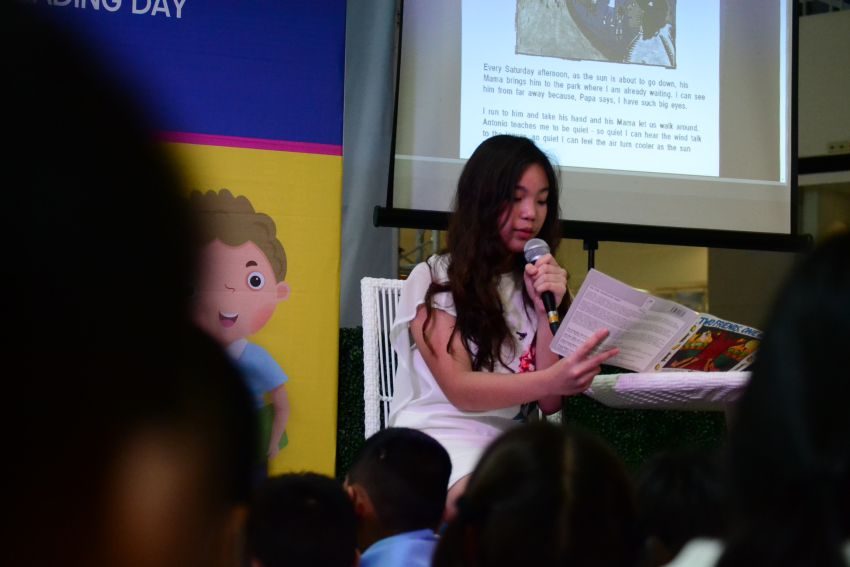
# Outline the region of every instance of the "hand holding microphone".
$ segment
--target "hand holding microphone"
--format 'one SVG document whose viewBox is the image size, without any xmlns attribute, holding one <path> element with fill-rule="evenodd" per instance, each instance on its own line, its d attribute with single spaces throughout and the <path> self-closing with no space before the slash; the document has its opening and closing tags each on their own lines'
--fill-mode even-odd
<svg viewBox="0 0 850 567">
<path fill-rule="evenodd" d="M 560 318 L 556 308 L 567 291 L 566 281 L 567 277 L 566 271 L 557 264 L 551 256 L 548 244 L 543 239 L 533 238 L 526 242 L 524 249 L 525 261 L 534 266 L 531 275 L 527 267 L 525 276 L 528 290 L 532 289 L 541 299 L 553 336 L 560 325 Z M 546 261 L 538 265 L 538 260 L 547 256 Z M 559 293 L 557 299 L 555 292 Z"/>
</svg>

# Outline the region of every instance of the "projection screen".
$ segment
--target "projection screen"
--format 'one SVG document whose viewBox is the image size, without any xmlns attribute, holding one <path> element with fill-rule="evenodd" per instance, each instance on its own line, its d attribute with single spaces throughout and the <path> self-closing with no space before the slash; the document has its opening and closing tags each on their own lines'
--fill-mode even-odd
<svg viewBox="0 0 850 567">
<path fill-rule="evenodd" d="M 797 185 L 792 169 L 792 96 L 793 0 L 496 0 L 404 0 L 403 9 L 394 165 L 390 185 L 392 208 L 449 212 L 457 179 L 465 161 L 480 142 L 493 134 L 509 133 L 531 137 L 561 169 L 561 217 L 565 220 L 787 235 L 792 233 L 792 197 Z"/>
</svg>

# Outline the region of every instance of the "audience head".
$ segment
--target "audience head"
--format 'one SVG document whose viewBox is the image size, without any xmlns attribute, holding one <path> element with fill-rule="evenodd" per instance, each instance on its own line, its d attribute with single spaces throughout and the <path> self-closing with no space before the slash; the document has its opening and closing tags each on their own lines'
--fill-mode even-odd
<svg viewBox="0 0 850 567">
<path fill-rule="evenodd" d="M 599 440 L 589 434 L 544 423 L 538 423 L 513 429 L 494 442 L 487 450 L 473 473 L 458 506 L 459 514 L 449 525 L 437 548 L 434 560 L 435 567 L 465 566 L 484 567 L 527 565 L 633 565 L 639 551 L 634 494 L 626 471 L 620 460 Z"/>
<path fill-rule="evenodd" d="M 267 479 L 255 497 L 248 521 L 248 549 L 254 567 L 278 567 L 294 565 L 320 565 L 324 567 L 352 567 L 357 561 L 356 522 L 353 505 L 340 484 L 331 478 L 312 473 L 288 474 Z"/>
<path fill-rule="evenodd" d="M 359 523 L 359 542 L 363 550 L 378 539 L 404 532 L 426 529 L 435 530 L 441 521 L 446 500 L 448 483 L 451 472 L 451 462 L 447 451 L 434 439 L 421 431 L 405 428 L 391 428 L 380 431 L 367 440 L 347 475 L 346 483 L 347 489 L 354 503 Z"/>
<path fill-rule="evenodd" d="M 18 434 L 16 455 L 28 458 L 12 466 L 18 490 L 11 496 L 17 535 L 9 550 L 17 558 L 14 565 L 49 564 L 104 566 L 237 565 L 240 526 L 251 490 L 256 436 L 252 401 L 242 381 L 219 346 L 205 334 L 189 328 L 174 346 L 181 352 L 153 349 L 132 359 L 122 353 L 107 352 L 90 361 L 74 361 L 78 365 L 59 374 L 73 383 L 40 392 L 38 409 L 50 412 L 28 417 L 47 421 Z M 60 373 L 60 368 L 47 362 L 46 366 Z M 57 465 L 62 467 L 62 474 L 54 472 Z"/>
<path fill-rule="evenodd" d="M 850 413 L 847 409 L 850 384 L 840 364 L 850 342 L 850 233 L 827 240 L 797 266 L 780 293 L 764 335 L 750 383 L 739 404 L 731 432 L 729 454 L 731 523 L 728 548 L 722 564 L 841 565 L 840 546 L 850 538 Z"/>
<path fill-rule="evenodd" d="M 94 63 L 94 59 L 62 32 L 36 17 L 46 10 L 2 2 L 2 39 L 11 73 L 6 123 L 6 133 L 16 142 L 7 162 L 7 175 L 16 180 L 6 193 L 2 229 L 10 244 L 4 250 L 3 280 L 15 302 L 9 308 L 21 311 L 15 339 L 27 350 L 42 351 L 46 348 L 73 354 L 82 351 L 124 350 L 137 341 L 164 344 L 181 329 L 170 322 L 188 320 L 189 304 L 188 290 L 195 273 L 195 232 L 182 191 L 183 183 L 168 154 L 145 127 L 147 120 Z"/>
<path fill-rule="evenodd" d="M 249 487 L 254 440 L 251 400 L 224 353 L 190 324 L 188 289 L 195 272 L 194 230 L 175 168 L 145 127 L 146 121 L 79 46 L 39 18 L 35 7 L 0 2 L 1 38 L 9 72 L 7 132 L 15 142 L 6 172 L 16 183 L 7 190 L 0 230 L 7 245 L 0 270 L 9 301 L 5 313 L 16 326 L 0 343 L 6 361 L 18 361 L 6 397 L 17 402 L 12 412 L 3 412 L 11 479 L 10 500 L 15 519 L 10 543 L 1 547 L 12 559 L 2 564 L 125 565 L 210 565 L 223 558 L 210 548 L 211 542 L 232 541 L 220 531 L 234 524 Z"/>
<path fill-rule="evenodd" d="M 645 463 L 637 477 L 637 491 L 638 514 L 646 542 L 647 565 L 663 565 L 672 560 L 689 540 L 699 537 L 717 538 L 722 536 L 724 528 L 723 513 L 724 498 L 722 476 L 718 461 L 709 454 L 693 451 L 671 451 L 658 454 Z"/>
<path fill-rule="evenodd" d="M 138 362 L 139 368 L 119 373 L 123 379 L 131 379 L 135 387 L 119 400 L 108 393 L 99 397 L 106 405 L 95 420 L 79 419 L 77 427 L 91 425 L 88 449 L 79 458 L 94 452 L 107 451 L 102 471 L 92 470 L 102 487 L 86 484 L 92 503 L 100 502 L 101 509 L 91 519 L 98 528 L 94 541 L 97 557 L 102 565 L 177 566 L 239 565 L 242 530 L 254 480 L 255 416 L 251 397 L 227 356 L 212 339 L 198 330 L 190 330 L 180 342 L 181 353 Z M 98 425 L 108 427 L 108 432 L 94 432 Z"/>
</svg>

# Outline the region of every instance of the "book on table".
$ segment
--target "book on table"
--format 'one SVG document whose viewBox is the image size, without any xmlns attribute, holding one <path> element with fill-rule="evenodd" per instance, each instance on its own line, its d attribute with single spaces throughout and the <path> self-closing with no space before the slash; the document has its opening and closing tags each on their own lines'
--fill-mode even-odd
<svg viewBox="0 0 850 567">
<path fill-rule="evenodd" d="M 619 348 L 620 352 L 606 362 L 609 365 L 636 372 L 695 371 L 743 371 L 753 363 L 763 332 L 748 326 L 721 319 L 705 313 L 700 313 L 673 301 L 657 297 L 637 289 L 592 268 L 571 304 L 551 344 L 552 352 L 568 357 L 598 329 L 607 328 L 611 334 L 597 347 L 598 351 Z"/>
</svg>

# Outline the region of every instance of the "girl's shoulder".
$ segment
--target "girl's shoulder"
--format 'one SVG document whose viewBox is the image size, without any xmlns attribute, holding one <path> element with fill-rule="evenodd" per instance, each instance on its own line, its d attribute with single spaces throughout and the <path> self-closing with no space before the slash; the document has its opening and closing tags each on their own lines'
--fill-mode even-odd
<svg viewBox="0 0 850 567">
<path fill-rule="evenodd" d="M 416 265 L 406 280 L 402 290 L 402 302 L 415 307 L 424 302 L 432 283 L 443 283 L 447 281 L 448 255 L 434 255 L 424 262 Z M 448 312 L 452 315 L 456 316 L 453 300 L 450 292 L 438 292 L 431 297 L 432 306 Z"/>
<path fill-rule="evenodd" d="M 450 261 L 450 254 L 434 254 L 426 262 L 429 266 L 432 274 L 432 278 L 434 282 L 442 283 L 448 280 L 448 276 L 447 274 Z"/>
<path fill-rule="evenodd" d="M 431 282 L 444 283 L 449 279 L 447 273 L 449 262 L 449 255 L 445 254 L 441 255 L 433 255 L 424 262 L 417 264 L 408 277 L 408 281 L 412 280 L 420 284 L 426 283 L 429 287 Z"/>
</svg>

